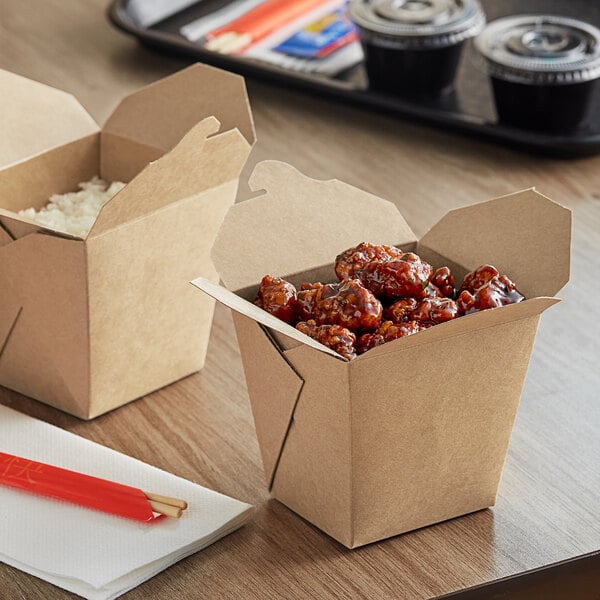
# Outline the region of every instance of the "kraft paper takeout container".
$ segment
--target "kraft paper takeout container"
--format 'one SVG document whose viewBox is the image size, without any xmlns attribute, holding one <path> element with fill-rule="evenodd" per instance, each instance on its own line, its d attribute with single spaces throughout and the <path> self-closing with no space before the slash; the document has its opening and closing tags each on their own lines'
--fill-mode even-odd
<svg viewBox="0 0 600 600">
<path fill-rule="evenodd" d="M 253 123 L 242 77 L 198 64 L 125 97 L 101 129 L 73 96 L 5 71 L 0 71 L 0 361 L 0 384 L 84 418 L 92 418 L 203 368 L 215 302 L 194 293 L 187 282 L 200 271 L 210 280 L 219 281 L 209 253 L 222 219 L 236 195 L 239 175 L 254 141 Z M 34 224 L 16 214 L 22 208 L 43 206 L 51 194 L 72 191 L 96 174 L 109 181 L 123 180 L 129 184 L 105 205 L 85 240 Z"/>
<path fill-rule="evenodd" d="M 229 209 L 212 252 L 217 270 L 228 289 L 202 279 L 193 283 L 232 309 L 265 472 L 273 496 L 348 547 L 356 547 L 493 505 L 541 312 L 559 301 L 552 297 L 569 279 L 571 213 L 532 189 L 447 213 L 419 242 L 394 205 L 339 181 L 314 181 L 281 162 L 259 163 L 251 179 L 251 187 L 265 193 Z M 263 274 L 279 275 L 295 283 L 336 280 L 332 265 L 336 254 L 362 241 L 389 244 L 415 251 L 436 266 L 450 265 L 460 282 L 467 271 L 489 262 L 511 277 L 528 299 L 518 304 L 472 314 L 375 348 L 349 362 L 252 304 Z"/>
</svg>

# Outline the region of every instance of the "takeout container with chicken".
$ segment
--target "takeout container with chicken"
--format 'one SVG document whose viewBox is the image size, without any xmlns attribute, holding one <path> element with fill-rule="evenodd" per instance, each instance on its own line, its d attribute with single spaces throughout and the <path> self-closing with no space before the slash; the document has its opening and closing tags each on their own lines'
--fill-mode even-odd
<svg viewBox="0 0 600 600">
<path fill-rule="evenodd" d="M 72 95 L 0 70 L 0 131 L 0 377 L 0 384 L 87 420 L 203 368 L 214 307 L 213 301 L 194 292 L 187 282 L 200 271 L 210 280 L 219 281 L 209 253 L 225 212 L 235 200 L 239 175 L 254 141 L 254 131 L 243 78 L 210 67 L 195 65 L 124 98 L 101 129 Z M 98 176 L 108 182 L 122 181 L 128 184 L 103 206 L 88 235 L 78 237 L 38 223 L 17 213 L 27 208 L 41 209 L 52 194 L 63 194 Z"/>
<path fill-rule="evenodd" d="M 569 280 L 571 213 L 532 189 L 449 212 L 418 241 L 395 205 L 339 181 L 315 181 L 281 162 L 261 162 L 256 168 L 250 180 L 251 189 L 264 192 L 229 209 L 213 249 L 213 260 L 225 286 L 198 279 L 193 284 L 232 309 L 267 481 L 273 496 L 346 546 L 355 547 L 484 508 L 493 506 L 541 312 L 559 301 L 552 296 Z M 350 360 L 254 304 L 262 277 L 266 274 L 283 278 L 300 289 L 302 283 L 337 282 L 333 261 L 338 254 L 365 241 L 393 246 L 418 255 L 435 269 L 448 265 L 459 286 L 466 273 L 487 262 L 509 276 L 525 299 L 499 308 L 474 312 L 373 347 Z"/>
</svg>

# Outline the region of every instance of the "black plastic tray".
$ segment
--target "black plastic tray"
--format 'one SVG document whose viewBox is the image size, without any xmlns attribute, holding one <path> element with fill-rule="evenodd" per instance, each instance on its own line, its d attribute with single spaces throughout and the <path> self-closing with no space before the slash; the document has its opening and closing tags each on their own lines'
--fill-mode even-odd
<svg viewBox="0 0 600 600">
<path fill-rule="evenodd" d="M 336 101 L 361 105 L 372 110 L 389 112 L 405 118 L 510 146 L 532 153 L 567 158 L 582 157 L 600 153 L 600 85 L 596 86 L 589 115 L 578 129 L 567 135 L 546 134 L 507 126 L 497 122 L 490 84 L 471 43 L 467 44 L 457 76 L 455 92 L 441 98 L 418 102 L 369 90 L 367 77 L 363 65 L 359 65 L 335 77 L 328 77 L 298 73 L 249 59 L 219 55 L 187 40 L 178 32 L 182 26 L 227 4 L 226 0 L 200 0 L 149 27 L 138 26 L 131 8 L 133 3 L 143 7 L 143 0 L 114 0 L 108 10 L 109 18 L 116 27 L 136 37 L 146 45 L 187 56 L 246 76 L 259 77 L 280 84 L 325 96 Z M 537 13 L 569 15 L 600 27 L 600 2 L 592 0 L 481 0 L 489 21 L 509 14 Z M 176 4 L 171 0 L 163 0 L 165 6 Z M 159 0 L 153 0 L 151 4 L 156 6 Z"/>
</svg>

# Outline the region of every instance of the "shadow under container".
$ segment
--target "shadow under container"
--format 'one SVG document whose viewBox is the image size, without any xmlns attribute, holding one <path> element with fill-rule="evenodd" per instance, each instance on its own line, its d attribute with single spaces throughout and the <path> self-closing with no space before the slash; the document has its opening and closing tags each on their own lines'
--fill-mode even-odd
<svg viewBox="0 0 600 600">
<path fill-rule="evenodd" d="M 393 204 L 338 181 L 312 181 L 284 163 L 266 162 L 258 164 L 250 180 L 251 189 L 265 193 L 230 208 L 213 249 L 213 260 L 227 288 L 198 278 L 193 284 L 232 309 L 267 482 L 274 497 L 350 549 L 494 505 L 497 491 L 541 312 L 559 301 L 552 296 L 569 280 L 571 212 L 531 190 L 450 212 L 419 241 Z M 390 244 L 418 253 L 435 266 L 449 265 L 458 278 L 481 263 L 490 262 L 514 279 L 528 299 L 520 303 L 465 316 L 375 348 L 349 362 L 251 303 L 263 274 L 281 275 L 298 285 L 303 281 L 335 281 L 331 257 L 362 241 Z"/>
<path fill-rule="evenodd" d="M 90 419 L 203 368 L 215 304 L 190 291 L 188 281 L 201 270 L 212 281 L 219 281 L 209 253 L 224 215 L 236 198 L 239 176 L 255 138 L 243 78 L 198 64 L 125 97 L 101 129 L 72 95 L 0 70 L 0 94 L 2 98 L 0 150 L 0 318 L 0 384 L 85 419 Z M 16 214 L 27 207 L 42 208 L 51 194 L 70 192 L 93 177 L 129 183 L 104 206 L 85 240 L 40 225 Z"/>
</svg>

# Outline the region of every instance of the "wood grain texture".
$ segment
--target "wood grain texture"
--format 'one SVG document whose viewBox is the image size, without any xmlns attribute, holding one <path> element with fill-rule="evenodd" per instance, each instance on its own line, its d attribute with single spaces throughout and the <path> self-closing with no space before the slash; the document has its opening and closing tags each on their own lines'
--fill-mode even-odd
<svg viewBox="0 0 600 600">
<path fill-rule="evenodd" d="M 114 412 L 87 423 L 6 390 L 0 390 L 2 403 L 201 484 L 259 506 L 251 524 L 204 551 L 181 562 L 124 596 L 128 599 L 265 598 L 394 598 L 417 599 L 434 597 L 600 549 L 600 405 L 598 401 L 600 345 L 599 283 L 600 217 L 600 157 L 566 162 L 538 158 L 321 100 L 254 81 L 248 83 L 259 139 L 244 176 L 259 159 L 272 158 L 288 161 L 307 174 L 322 179 L 338 178 L 395 202 L 419 236 L 449 209 L 532 186 L 574 210 L 572 279 L 561 295 L 564 301 L 543 316 L 517 420 L 496 507 L 354 551 L 346 550 L 267 495 L 237 343 L 228 311 L 217 307 L 205 370 Z M 0 67 L 73 92 L 99 122 L 103 122 L 122 95 L 185 66 L 183 61 L 154 54 L 112 29 L 104 18 L 105 0 L 3 0 L 0 10 Z M 74 596 L 9 567 L 0 564 L 0 598 L 61 599 Z M 240 199 L 249 196 L 248 187 L 242 184 Z"/>
</svg>

